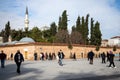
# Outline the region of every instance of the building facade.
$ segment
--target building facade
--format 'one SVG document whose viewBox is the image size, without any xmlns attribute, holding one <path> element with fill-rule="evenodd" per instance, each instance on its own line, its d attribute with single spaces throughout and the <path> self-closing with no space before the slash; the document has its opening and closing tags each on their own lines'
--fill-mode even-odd
<svg viewBox="0 0 120 80">
<path fill-rule="evenodd" d="M 108 40 L 108 45 L 111 46 L 115 46 L 120 47 L 120 36 L 116 36 L 111 38 Z"/>
</svg>

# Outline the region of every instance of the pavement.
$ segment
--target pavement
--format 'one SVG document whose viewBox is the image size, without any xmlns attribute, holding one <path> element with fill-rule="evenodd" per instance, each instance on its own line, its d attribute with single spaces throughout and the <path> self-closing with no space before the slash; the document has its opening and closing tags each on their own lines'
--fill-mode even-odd
<svg viewBox="0 0 120 80">
<path fill-rule="evenodd" d="M 94 62 L 94 64 L 92 65 L 90 65 L 87 59 L 79 59 L 75 61 L 70 59 L 64 59 L 63 62 L 63 66 L 59 66 L 57 60 L 48 61 L 39 61 L 41 60 L 35 61 L 28 61 L 26 60 L 22 63 L 21 68 L 21 74 L 17 74 L 16 71 L 16 63 L 15 65 L 14 61 L 7 60 L 5 66 L 5 68 L 0 68 L 0 80 L 120 80 L 120 60 L 119 62 L 117 57 L 115 60 L 115 64 L 117 68 L 111 68 L 107 67 L 109 64 L 109 62 L 105 63 L 107 64 L 102 64 L 101 61 L 101 59 L 96 59 L 95 57 Z"/>
</svg>

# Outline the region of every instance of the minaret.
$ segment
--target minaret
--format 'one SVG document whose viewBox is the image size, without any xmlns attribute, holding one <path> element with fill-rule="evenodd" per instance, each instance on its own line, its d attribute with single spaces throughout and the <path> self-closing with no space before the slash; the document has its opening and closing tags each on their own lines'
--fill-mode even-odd
<svg viewBox="0 0 120 80">
<path fill-rule="evenodd" d="M 28 13 L 28 7 L 26 7 L 25 19 L 25 29 L 28 29 L 29 25 Z"/>
</svg>

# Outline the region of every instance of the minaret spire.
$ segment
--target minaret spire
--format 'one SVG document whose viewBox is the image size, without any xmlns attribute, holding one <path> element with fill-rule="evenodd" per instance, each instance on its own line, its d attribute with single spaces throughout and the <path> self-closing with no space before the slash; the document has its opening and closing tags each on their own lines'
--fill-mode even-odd
<svg viewBox="0 0 120 80">
<path fill-rule="evenodd" d="M 26 9 L 25 18 L 25 28 L 28 28 L 29 27 L 29 23 L 28 12 L 28 7 L 26 5 Z"/>
<path fill-rule="evenodd" d="M 26 14 L 28 14 L 28 7 L 26 5 Z"/>
</svg>

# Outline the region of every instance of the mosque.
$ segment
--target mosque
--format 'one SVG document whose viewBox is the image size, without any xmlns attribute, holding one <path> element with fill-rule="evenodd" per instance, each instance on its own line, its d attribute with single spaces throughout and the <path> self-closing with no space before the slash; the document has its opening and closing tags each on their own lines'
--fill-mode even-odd
<svg viewBox="0 0 120 80">
<path fill-rule="evenodd" d="M 14 54 L 15 54 L 17 50 L 21 50 L 20 51 L 23 55 L 25 59 L 29 60 L 33 60 L 34 58 L 34 53 L 37 53 L 38 55 L 38 61 L 39 59 L 40 53 L 42 52 L 46 53 L 47 51 L 48 55 L 50 53 L 55 53 L 57 56 L 58 51 L 61 50 L 64 52 L 65 56 L 65 58 L 69 58 L 70 57 L 70 53 L 76 53 L 76 58 L 83 58 L 87 57 L 87 53 L 91 50 L 95 52 L 96 54 L 96 58 L 99 54 L 100 53 L 112 50 L 112 48 L 101 47 L 100 50 L 101 51 L 95 51 L 96 46 L 95 48 L 95 46 L 90 46 L 75 44 L 71 45 L 73 46 L 73 48 L 71 51 L 68 47 L 68 44 L 54 43 L 47 43 L 35 42 L 32 38 L 28 37 L 25 37 L 23 38 L 19 41 L 12 41 L 11 37 L 9 37 L 9 41 L 5 43 L 0 43 L 0 50 L 3 50 L 7 55 L 7 59 L 9 59 L 12 52 L 14 56 Z M 25 20 L 25 28 L 29 28 L 29 20 L 28 15 L 29 17 L 28 11 L 28 7 L 26 7 Z M 117 53 L 120 52 L 120 49 L 117 49 Z"/>
</svg>

